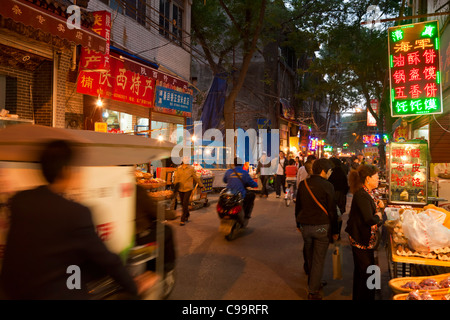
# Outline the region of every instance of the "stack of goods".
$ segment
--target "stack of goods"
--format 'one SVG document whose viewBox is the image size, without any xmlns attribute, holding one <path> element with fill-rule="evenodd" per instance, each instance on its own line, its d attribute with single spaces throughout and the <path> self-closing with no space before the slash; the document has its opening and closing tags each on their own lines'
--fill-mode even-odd
<svg viewBox="0 0 450 320">
<path fill-rule="evenodd" d="M 403 293 L 412 291 L 417 290 L 423 291 L 438 290 L 446 290 L 450 289 L 450 273 L 431 276 L 413 277 L 405 277 L 390 279 L 389 284 L 390 288 L 396 293 Z"/>
<path fill-rule="evenodd" d="M 162 190 L 164 191 L 149 192 L 148 195 L 153 199 L 169 199 L 173 197 L 173 191 L 169 190 Z"/>
<path fill-rule="evenodd" d="M 152 174 L 143 172 L 138 170 L 135 171 L 135 176 L 138 184 L 147 189 L 153 189 L 162 188 L 166 186 L 166 181 L 159 178 L 153 178 Z"/>
<path fill-rule="evenodd" d="M 406 297 L 405 300 L 437 300 L 427 291 L 426 291 L 420 294 L 418 290 L 410 292 Z M 445 295 L 440 299 L 443 300 L 450 300 L 450 295 Z"/>
<path fill-rule="evenodd" d="M 450 213 L 442 208 L 438 208 L 433 205 L 428 205 L 421 209 L 414 209 L 404 208 L 400 209 L 398 219 L 393 221 L 387 221 L 386 225 L 391 232 L 395 253 L 400 256 L 408 256 L 432 259 L 438 259 L 444 261 L 450 261 Z"/>
<path fill-rule="evenodd" d="M 450 276 L 444 279 L 439 283 L 437 281 L 432 278 L 428 278 L 423 280 L 419 283 L 415 281 L 410 281 L 406 282 L 404 285 L 400 286 L 405 289 L 418 290 L 437 290 L 441 289 L 450 288 L 449 283 L 450 285 Z"/>
<path fill-rule="evenodd" d="M 450 273 L 426 277 L 414 277 L 398 278 L 390 280 L 389 285 L 395 294 L 394 300 L 450 300 Z"/>
<path fill-rule="evenodd" d="M 194 162 L 193 166 L 196 172 L 198 177 L 205 178 L 209 178 L 213 177 L 213 174 L 211 170 L 203 169 L 199 164 L 195 163 Z"/>
</svg>

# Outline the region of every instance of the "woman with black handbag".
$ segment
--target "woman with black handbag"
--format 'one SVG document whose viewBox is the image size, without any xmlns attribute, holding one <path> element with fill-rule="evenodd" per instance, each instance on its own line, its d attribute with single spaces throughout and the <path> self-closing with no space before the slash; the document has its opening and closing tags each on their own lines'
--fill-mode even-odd
<svg viewBox="0 0 450 320">
<path fill-rule="evenodd" d="M 375 265 L 374 251 L 376 250 L 379 241 L 378 230 L 382 223 L 382 215 L 380 211 L 385 205 L 381 203 L 377 203 L 371 194 L 372 190 L 378 187 L 378 173 L 379 169 L 376 166 L 364 164 L 359 166 L 356 170 L 352 170 L 349 174 L 349 181 L 350 191 L 353 195 L 353 198 L 346 229 L 345 231 L 349 234 L 349 238 L 352 248 L 354 264 L 353 287 L 353 300 L 375 300 L 375 291 L 367 287 L 367 279 L 371 275 L 367 273 L 368 266 Z"/>
</svg>

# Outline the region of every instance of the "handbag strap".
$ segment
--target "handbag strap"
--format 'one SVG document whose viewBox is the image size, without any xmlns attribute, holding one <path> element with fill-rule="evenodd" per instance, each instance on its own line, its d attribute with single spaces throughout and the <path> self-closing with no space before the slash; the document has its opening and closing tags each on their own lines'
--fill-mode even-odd
<svg viewBox="0 0 450 320">
<path fill-rule="evenodd" d="M 322 205 L 316 198 L 312 192 L 307 182 L 307 179 L 304 180 L 305 184 L 305 185 L 310 194 L 314 200 L 319 206 L 326 214 L 328 217 L 328 213 L 327 211 Z"/>
</svg>

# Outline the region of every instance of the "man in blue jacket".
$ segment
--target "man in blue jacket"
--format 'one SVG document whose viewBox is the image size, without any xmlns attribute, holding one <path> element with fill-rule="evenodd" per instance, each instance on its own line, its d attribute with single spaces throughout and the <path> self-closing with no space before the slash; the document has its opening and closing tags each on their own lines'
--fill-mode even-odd
<svg viewBox="0 0 450 320">
<path fill-rule="evenodd" d="M 244 208 L 245 218 L 248 219 L 250 218 L 254 203 L 255 197 L 254 193 L 245 189 L 248 187 L 256 188 L 258 186 L 256 182 L 252 179 L 247 171 L 243 169 L 243 165 L 240 158 L 234 158 L 234 168 L 227 170 L 224 176 L 223 181 L 227 184 L 227 188 L 234 192 L 240 192 L 245 200 L 243 204 Z"/>
</svg>

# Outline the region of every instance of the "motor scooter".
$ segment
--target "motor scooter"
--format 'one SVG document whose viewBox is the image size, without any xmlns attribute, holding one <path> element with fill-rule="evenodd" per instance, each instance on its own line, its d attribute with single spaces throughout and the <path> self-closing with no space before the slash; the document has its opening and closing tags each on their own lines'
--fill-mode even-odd
<svg viewBox="0 0 450 320">
<path fill-rule="evenodd" d="M 220 192 L 217 207 L 217 212 L 219 216 L 220 220 L 220 224 L 219 231 L 225 235 L 225 239 L 229 241 L 235 239 L 240 230 L 246 227 L 249 219 L 245 218 L 243 203 L 243 198 L 241 192 L 234 192 L 229 189 L 225 188 Z"/>
</svg>

